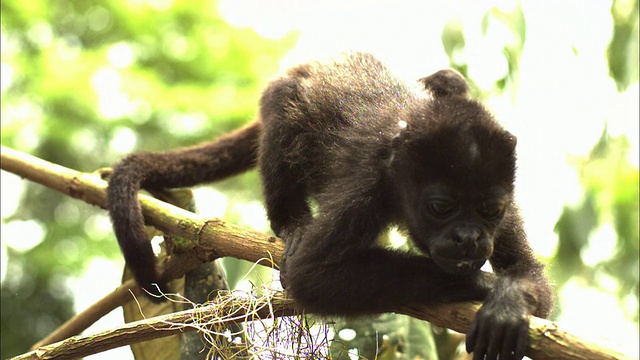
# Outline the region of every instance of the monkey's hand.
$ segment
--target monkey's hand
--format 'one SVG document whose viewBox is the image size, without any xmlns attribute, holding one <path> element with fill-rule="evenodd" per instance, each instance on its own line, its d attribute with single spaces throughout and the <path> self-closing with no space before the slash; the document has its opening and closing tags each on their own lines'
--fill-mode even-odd
<svg viewBox="0 0 640 360">
<path fill-rule="evenodd" d="M 468 353 L 473 352 L 473 360 L 515 359 L 519 360 L 523 358 L 528 342 L 529 318 L 536 306 L 535 296 L 531 294 L 526 280 L 517 280 L 501 278 L 485 300 L 484 304 L 478 312 L 467 334 L 466 343 L 466 349 Z"/>
</svg>

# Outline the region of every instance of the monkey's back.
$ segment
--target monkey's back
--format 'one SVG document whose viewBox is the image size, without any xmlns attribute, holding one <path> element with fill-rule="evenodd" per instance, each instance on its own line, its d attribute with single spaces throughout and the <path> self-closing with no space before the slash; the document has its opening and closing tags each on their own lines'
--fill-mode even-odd
<svg viewBox="0 0 640 360">
<path fill-rule="evenodd" d="M 294 68 L 287 73 L 298 80 L 299 85 L 298 90 L 302 101 L 298 105 L 304 109 L 307 116 L 307 120 L 313 124 L 321 123 L 325 125 L 358 127 L 362 122 L 367 122 L 364 126 L 365 130 L 372 128 L 369 123 L 384 121 L 386 117 L 397 115 L 414 96 L 409 87 L 394 76 L 383 63 L 372 55 L 367 53 L 348 53 L 326 62 L 312 62 Z M 375 124 L 376 131 L 383 124 Z"/>
<path fill-rule="evenodd" d="M 285 76 L 273 82 L 263 95 L 261 112 L 267 133 L 287 134 L 277 140 L 277 144 L 263 142 L 263 147 L 273 146 L 283 153 L 286 160 L 295 168 L 303 169 L 299 175 L 313 192 L 321 192 L 327 183 L 350 176 L 355 172 L 364 176 L 378 177 L 381 168 L 379 163 L 385 161 L 389 155 L 391 139 L 397 134 L 401 114 L 408 105 L 416 100 L 416 93 L 407 85 L 394 76 L 383 63 L 369 53 L 349 53 L 326 62 L 310 62 L 290 69 Z"/>
</svg>

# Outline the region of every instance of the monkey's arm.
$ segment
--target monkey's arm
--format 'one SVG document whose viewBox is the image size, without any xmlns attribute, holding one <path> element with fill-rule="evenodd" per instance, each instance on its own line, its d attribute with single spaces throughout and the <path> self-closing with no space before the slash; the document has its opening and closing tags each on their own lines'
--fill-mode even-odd
<svg viewBox="0 0 640 360">
<path fill-rule="evenodd" d="M 544 265 L 536 259 L 532 250 L 528 245 L 521 222 L 514 215 L 505 230 L 496 240 L 494 255 L 490 260 L 494 271 L 498 276 L 495 286 L 486 298 L 482 307 L 478 312 L 467 335 L 467 351 L 474 351 L 474 360 L 481 359 L 486 355 L 486 359 L 496 359 L 497 354 L 502 359 L 521 359 L 527 346 L 528 338 L 529 316 L 548 317 L 553 304 L 553 292 L 544 274 Z"/>
<path fill-rule="evenodd" d="M 388 225 L 388 212 L 392 211 L 383 199 L 389 193 L 378 187 L 371 187 L 366 191 L 365 181 L 347 184 L 333 184 L 327 193 L 332 195 L 330 199 L 321 199 L 319 213 L 310 224 L 305 227 L 294 251 L 289 254 L 285 269 L 289 291 L 302 306 L 310 311 L 323 314 L 354 315 L 392 311 L 402 305 L 440 301 L 483 300 L 493 285 L 493 275 L 481 272 L 464 276 L 445 273 L 426 257 L 380 247 L 375 245 L 378 236 Z"/>
<path fill-rule="evenodd" d="M 261 122 L 254 122 L 249 125 L 217 140 L 192 147 L 157 153 L 139 153 L 128 156 L 116 165 L 109 179 L 107 205 L 117 239 L 127 263 L 139 285 L 150 293 L 157 295 L 167 291 L 165 284 L 159 277 L 155 269 L 155 258 L 144 228 L 144 221 L 137 195 L 140 188 L 167 188 L 187 186 L 218 180 L 241 172 L 255 166 L 257 157 L 256 148 L 261 126 Z M 153 297 L 154 300 L 163 300 Z M 158 288 L 153 283 L 157 284 Z"/>
</svg>

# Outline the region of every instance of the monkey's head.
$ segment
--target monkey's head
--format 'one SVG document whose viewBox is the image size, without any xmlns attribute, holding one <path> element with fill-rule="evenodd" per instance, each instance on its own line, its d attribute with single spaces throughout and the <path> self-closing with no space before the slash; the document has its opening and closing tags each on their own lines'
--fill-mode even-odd
<svg viewBox="0 0 640 360">
<path fill-rule="evenodd" d="M 516 162 L 515 152 L 516 138 L 501 127 L 481 104 L 466 97 L 466 93 L 448 93 L 440 86 L 437 91 L 441 94 L 408 110 L 399 135 L 394 141 L 394 156 L 391 166 L 400 196 L 404 224 L 414 244 L 443 270 L 450 273 L 477 271 L 493 253 L 495 239 L 512 209 Z"/>
</svg>

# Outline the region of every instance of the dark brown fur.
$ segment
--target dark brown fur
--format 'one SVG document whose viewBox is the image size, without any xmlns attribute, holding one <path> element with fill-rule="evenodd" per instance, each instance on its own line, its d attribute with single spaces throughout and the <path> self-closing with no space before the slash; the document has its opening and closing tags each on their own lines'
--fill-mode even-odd
<svg viewBox="0 0 640 360">
<path fill-rule="evenodd" d="M 166 290 L 155 272 L 153 254 L 144 234 L 143 220 L 135 194 L 143 188 L 189 186 L 233 175 L 259 164 L 268 216 L 275 233 L 287 241 L 282 266 L 282 279 L 289 293 L 307 310 L 318 313 L 350 316 L 391 311 L 405 304 L 444 301 L 485 300 L 468 335 L 467 346 L 476 359 L 521 358 L 527 343 L 528 315 L 547 316 L 552 306 L 552 293 L 543 272 L 543 265 L 536 260 L 528 244 L 513 198 L 515 167 L 515 138 L 501 127 L 481 104 L 467 97 L 468 86 L 460 75 L 447 69 L 420 80 L 422 91 L 415 91 L 395 77 L 372 55 L 355 53 L 327 63 L 309 63 L 295 67 L 269 85 L 262 95 L 259 120 L 242 129 L 215 141 L 192 148 L 162 153 L 145 153 L 128 156 L 115 169 L 109 185 L 109 208 L 120 246 L 139 284 L 156 294 L 152 282 Z M 375 246 L 378 236 L 394 223 L 404 229 L 421 254 L 413 254 Z M 488 258 L 494 270 L 494 275 L 477 270 Z M 312 214 L 309 200 L 317 203 L 317 212 Z"/>
</svg>

